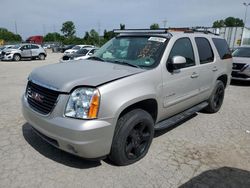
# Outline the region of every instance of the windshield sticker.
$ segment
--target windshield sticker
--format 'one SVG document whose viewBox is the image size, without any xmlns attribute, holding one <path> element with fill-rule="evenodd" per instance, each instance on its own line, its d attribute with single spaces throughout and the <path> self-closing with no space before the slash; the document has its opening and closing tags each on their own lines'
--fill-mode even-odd
<svg viewBox="0 0 250 188">
<path fill-rule="evenodd" d="M 150 41 L 159 42 L 163 43 L 167 40 L 165 38 L 157 37 L 151 37 L 147 40 Z"/>
</svg>

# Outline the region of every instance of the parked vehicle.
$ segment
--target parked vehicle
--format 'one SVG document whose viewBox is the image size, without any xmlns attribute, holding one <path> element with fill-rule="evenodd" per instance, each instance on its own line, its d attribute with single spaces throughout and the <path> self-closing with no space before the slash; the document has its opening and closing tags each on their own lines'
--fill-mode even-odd
<svg viewBox="0 0 250 188">
<path fill-rule="evenodd" d="M 120 34 L 105 44 L 91 57 L 83 63 L 63 63 L 45 66 L 34 70 L 29 76 L 26 92 L 22 98 L 23 114 L 25 118 L 32 126 L 35 132 L 50 144 L 72 154 L 86 158 L 101 158 L 108 156 L 116 165 L 126 165 L 131 164 L 143 158 L 148 151 L 154 136 L 154 131 L 168 128 L 202 109 L 210 113 L 215 113 L 221 108 L 224 97 L 224 90 L 230 82 L 232 67 L 232 60 L 228 46 L 224 39 L 215 35 L 196 33 L 175 32 L 171 33 L 164 30 L 123 30 L 115 32 Z"/>
<path fill-rule="evenodd" d="M 65 51 L 64 54 L 70 54 L 74 53 L 83 48 L 90 47 L 95 47 L 91 45 L 75 45 L 74 47 Z"/>
<path fill-rule="evenodd" d="M 232 79 L 235 80 L 250 81 L 250 46 L 244 46 L 236 49 L 233 53 L 233 64 Z"/>
<path fill-rule="evenodd" d="M 12 48 L 12 47 L 16 45 L 3 45 L 5 46 L 1 46 L 0 49 L 0 60 L 3 59 L 3 54 L 2 53 L 4 50 Z"/>
<path fill-rule="evenodd" d="M 33 36 L 29 37 L 26 41 L 28 43 L 41 44 L 43 43 L 43 36 Z"/>
<path fill-rule="evenodd" d="M 62 60 L 61 58 L 60 62 L 66 62 L 70 60 L 82 60 L 87 59 L 93 55 L 97 49 L 98 48 L 87 47 L 85 48 L 83 48 L 72 54 L 67 54 L 63 55 Z"/>
<path fill-rule="evenodd" d="M 18 44 L 20 45 L 16 45 L 10 49 L 4 50 L 2 53 L 3 59 L 1 60 L 9 60 L 18 61 L 24 58 L 34 59 L 39 58 L 37 59 L 43 60 L 46 58 L 47 54 L 45 50 L 39 45 L 35 44 Z"/>
<path fill-rule="evenodd" d="M 63 53 L 67 50 L 71 49 L 76 45 L 63 45 L 62 47 L 61 45 L 60 52 Z"/>
</svg>

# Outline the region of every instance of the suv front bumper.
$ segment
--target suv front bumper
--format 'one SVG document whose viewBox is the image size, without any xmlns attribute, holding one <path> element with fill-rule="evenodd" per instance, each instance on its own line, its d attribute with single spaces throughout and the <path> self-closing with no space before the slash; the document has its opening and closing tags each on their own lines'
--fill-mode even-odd
<svg viewBox="0 0 250 188">
<path fill-rule="evenodd" d="M 109 154 L 110 152 L 113 136 L 114 128 L 111 123 L 114 119 L 102 120 L 82 120 L 64 117 L 54 117 L 52 114 L 48 116 L 44 116 L 33 110 L 29 105 L 25 96 L 22 96 L 22 109 L 23 115 L 26 120 L 34 129 L 37 134 L 46 141 L 56 147 L 65 151 L 81 157 L 89 159 L 93 159 L 100 158 Z"/>
</svg>

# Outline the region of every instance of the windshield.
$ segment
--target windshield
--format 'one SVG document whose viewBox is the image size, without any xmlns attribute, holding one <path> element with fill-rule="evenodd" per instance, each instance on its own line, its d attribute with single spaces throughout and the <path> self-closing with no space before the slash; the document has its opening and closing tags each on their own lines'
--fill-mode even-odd
<svg viewBox="0 0 250 188">
<path fill-rule="evenodd" d="M 12 47 L 10 48 L 12 49 L 17 49 L 21 47 L 20 45 L 16 45 Z"/>
<path fill-rule="evenodd" d="M 83 49 L 78 50 L 76 53 L 77 54 L 86 55 L 87 54 L 89 50 L 83 48 Z"/>
<path fill-rule="evenodd" d="M 232 57 L 250 57 L 250 48 L 239 48 L 235 50 L 232 55 L 234 56 Z"/>
<path fill-rule="evenodd" d="M 79 50 L 80 48 L 80 46 L 75 46 L 71 49 Z"/>
<path fill-rule="evenodd" d="M 123 36 L 117 37 L 112 39 L 103 46 L 94 54 L 93 58 L 98 58 L 104 61 L 120 64 L 129 65 L 141 68 L 148 68 L 148 69 L 156 67 L 162 54 L 165 44 L 166 38 L 161 37 L 135 36 Z"/>
</svg>

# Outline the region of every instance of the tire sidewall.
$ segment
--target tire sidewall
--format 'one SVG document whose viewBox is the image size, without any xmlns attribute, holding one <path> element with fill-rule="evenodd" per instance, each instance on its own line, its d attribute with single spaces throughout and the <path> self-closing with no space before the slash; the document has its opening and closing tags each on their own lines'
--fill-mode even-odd
<svg viewBox="0 0 250 188">
<path fill-rule="evenodd" d="M 38 56 L 40 60 L 45 60 L 45 55 L 43 54 L 39 54 L 39 56 Z"/>
<path fill-rule="evenodd" d="M 20 61 L 21 60 L 21 56 L 18 54 L 14 54 L 13 56 L 13 60 L 16 61 Z M 17 56 L 18 58 L 19 59 L 16 58 Z"/>
<path fill-rule="evenodd" d="M 215 112 L 219 111 L 223 103 L 225 91 L 224 83 L 223 85 L 222 81 L 218 80 L 217 79 L 215 87 L 211 96 L 209 100 L 209 104 L 211 109 L 212 109 L 213 112 Z M 221 100 L 223 101 L 221 103 L 220 106 L 216 107 L 214 104 L 214 100 L 216 92 L 217 91 L 220 86 L 223 90 L 223 95 Z"/>
<path fill-rule="evenodd" d="M 147 153 L 150 146 L 151 145 L 154 134 L 154 122 L 151 116 L 145 111 L 138 109 L 132 111 L 125 115 L 125 117 L 118 120 L 118 125 L 120 128 L 116 134 L 115 135 L 112 146 L 116 147 L 114 149 L 113 147 L 113 152 L 116 152 L 118 157 L 118 163 L 115 161 L 118 165 L 126 165 L 131 164 L 143 158 Z M 131 130 L 140 122 L 142 122 L 146 124 L 149 129 L 150 133 L 150 138 L 147 145 L 142 154 L 142 155 L 135 159 L 129 159 L 125 151 L 127 138 Z"/>
</svg>

